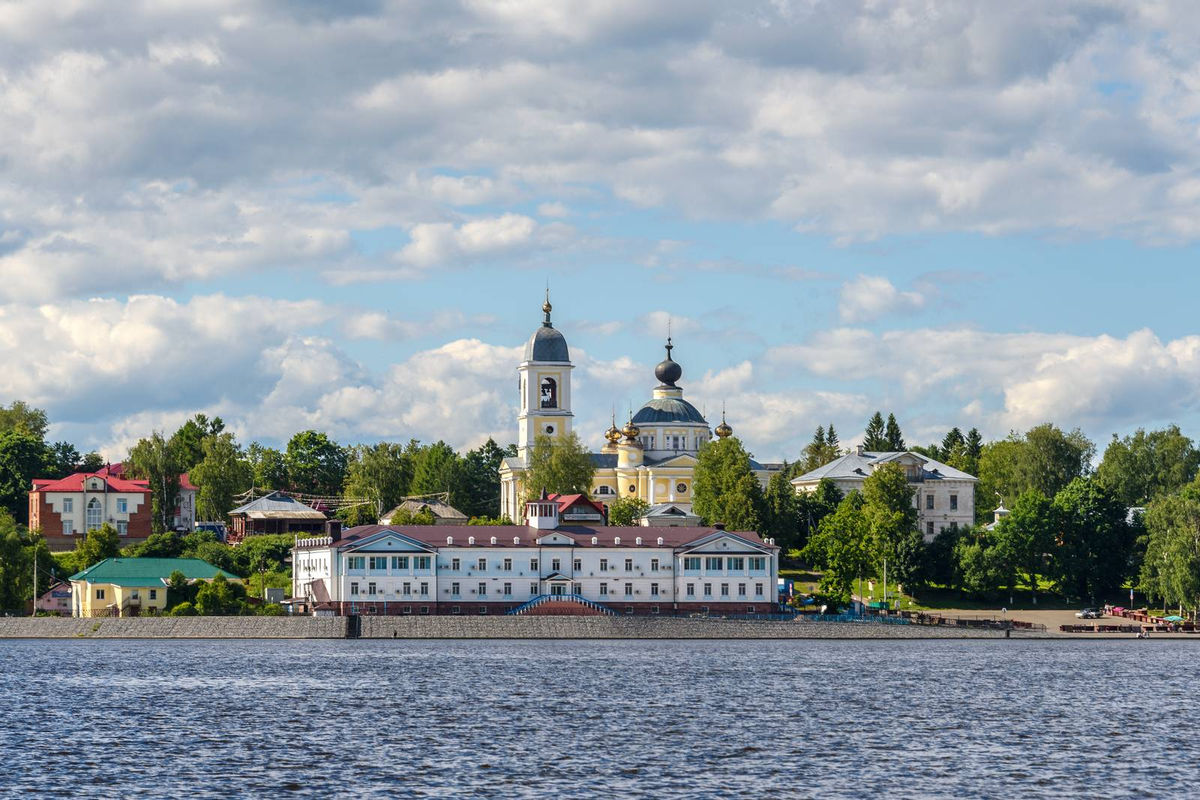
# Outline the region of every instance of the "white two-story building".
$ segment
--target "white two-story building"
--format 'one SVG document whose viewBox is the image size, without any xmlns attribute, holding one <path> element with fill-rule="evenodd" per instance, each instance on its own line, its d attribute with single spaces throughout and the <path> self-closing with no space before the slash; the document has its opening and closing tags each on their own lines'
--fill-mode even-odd
<svg viewBox="0 0 1200 800">
<path fill-rule="evenodd" d="M 974 492 L 977 478 L 940 462 L 913 452 L 865 452 L 860 445 L 856 450 L 792 480 L 792 484 L 798 493 L 814 491 L 823 479 L 828 479 L 845 495 L 852 491 L 861 491 L 866 478 L 882 465 L 895 463 L 904 471 L 909 485 L 913 492 L 913 502 L 917 511 L 918 525 L 928 543 L 945 529 L 954 526 L 965 528 L 973 524 L 975 515 Z"/>
<path fill-rule="evenodd" d="M 526 504 L 527 526 L 361 526 L 341 532 L 333 524 L 329 535 L 298 540 L 293 557 L 293 597 L 305 599 L 308 606 L 341 614 L 501 614 L 519 610 L 532 612 L 544 602 L 559 613 L 675 614 L 705 613 L 722 614 L 767 613 L 777 608 L 778 547 L 754 533 L 729 531 L 712 527 L 596 527 L 562 524 L 559 502 L 546 498 Z"/>
</svg>

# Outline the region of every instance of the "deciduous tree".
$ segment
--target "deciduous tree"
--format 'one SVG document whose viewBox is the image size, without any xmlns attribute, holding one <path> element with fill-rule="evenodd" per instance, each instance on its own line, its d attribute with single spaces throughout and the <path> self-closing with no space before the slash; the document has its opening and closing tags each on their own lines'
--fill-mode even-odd
<svg viewBox="0 0 1200 800">
<path fill-rule="evenodd" d="M 524 478 L 524 492 L 526 500 L 537 498 L 543 490 L 549 493 L 590 495 L 591 486 L 595 471 L 595 466 L 588 451 L 575 433 L 571 433 L 565 436 L 556 438 L 543 434 L 536 435 L 529 457 L 529 465 Z"/>
<path fill-rule="evenodd" d="M 28 494 L 31 489 L 33 479 L 47 474 L 52 468 L 48 449 L 40 439 L 22 430 L 11 430 L 0 434 L 0 506 L 22 524 L 27 524 L 29 520 Z"/>
<path fill-rule="evenodd" d="M 649 503 L 637 497 L 621 497 L 610 503 L 608 511 L 608 525 L 613 526 L 620 526 L 625 527 L 637 525 L 639 520 L 650 508 Z"/>
<path fill-rule="evenodd" d="M 155 532 L 160 532 L 172 529 L 175 510 L 179 498 L 181 469 L 177 454 L 160 432 L 155 431 L 150 437 L 139 441 L 130 452 L 126 461 L 131 475 L 148 480 L 151 491 L 152 505 L 152 527 Z"/>
<path fill-rule="evenodd" d="M 729 437 L 703 443 L 699 450 L 694 475 L 693 511 L 709 524 L 724 522 L 730 530 L 757 531 L 761 525 L 763 506 L 762 487 L 750 468 L 750 457 L 737 437 Z"/>
<path fill-rule="evenodd" d="M 1177 491 L 1194 479 L 1200 466 L 1200 454 L 1190 438 L 1182 434 L 1178 426 L 1172 425 L 1164 429 L 1147 432 L 1139 428 L 1133 435 L 1120 438 L 1114 435 L 1097 470 L 1097 480 L 1117 495 L 1126 506 L 1143 506 L 1156 497 Z"/>
<path fill-rule="evenodd" d="M 347 471 L 347 456 L 344 449 L 322 432 L 308 430 L 296 434 L 289 440 L 285 454 L 285 460 L 290 488 L 295 492 L 321 496 L 340 496 Z"/>
<path fill-rule="evenodd" d="M 1058 521 L 1058 545 L 1054 551 L 1055 577 L 1062 591 L 1070 597 L 1094 600 L 1105 592 L 1121 587 L 1128 573 L 1133 542 L 1131 529 L 1127 522 L 1126 507 L 1093 478 L 1077 478 L 1055 496 L 1053 503 Z"/>
<path fill-rule="evenodd" d="M 190 480 L 198 486 L 197 511 L 201 519 L 216 521 L 228 521 L 228 513 L 235 505 L 235 497 L 251 488 L 253 481 L 252 472 L 249 464 L 242 455 L 232 433 L 219 433 L 204 437 L 201 443 L 202 459 L 190 472 Z"/>
</svg>

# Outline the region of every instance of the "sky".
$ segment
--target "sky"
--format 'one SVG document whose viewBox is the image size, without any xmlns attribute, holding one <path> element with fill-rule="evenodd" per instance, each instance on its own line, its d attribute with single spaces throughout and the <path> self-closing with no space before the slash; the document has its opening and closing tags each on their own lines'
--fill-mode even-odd
<svg viewBox="0 0 1200 800">
<path fill-rule="evenodd" d="M 517 368 L 524 342 L 539 324 L 546 285 L 573 356 L 576 430 L 597 446 L 613 412 L 620 418 L 649 398 L 669 321 L 686 395 L 715 423 L 721 413 L 760 460 L 795 459 L 817 425 L 833 423 L 851 445 L 875 409 L 895 413 L 910 443 L 931 443 L 955 425 L 995 439 L 1049 420 L 1097 440 L 1174 422 L 1200 436 L 1200 272 L 1195 268 L 1200 222 L 1200 16 L 1186 3 L 703 2 L 313 1 L 0 2 L 0 404 L 19 398 L 49 411 L 52 436 L 118 460 L 139 437 L 174 429 L 195 412 L 221 416 L 242 441 L 279 445 L 300 429 L 320 428 L 342 443 L 442 439 L 459 448 L 516 438 Z"/>
</svg>

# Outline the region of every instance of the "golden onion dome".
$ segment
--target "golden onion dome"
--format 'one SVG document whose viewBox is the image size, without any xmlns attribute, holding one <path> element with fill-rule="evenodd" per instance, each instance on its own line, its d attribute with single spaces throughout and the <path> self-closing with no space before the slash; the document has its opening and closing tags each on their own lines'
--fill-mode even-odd
<svg viewBox="0 0 1200 800">
<path fill-rule="evenodd" d="M 723 439 L 731 435 L 733 431 L 731 427 L 726 422 L 723 415 L 721 423 L 716 427 L 715 432 L 716 436 Z"/>
<path fill-rule="evenodd" d="M 621 432 L 627 439 L 632 441 L 637 438 L 640 433 L 640 429 L 630 420 L 625 426 Z"/>
<path fill-rule="evenodd" d="M 615 443 L 621 438 L 622 432 L 614 425 L 607 430 L 604 435 L 607 441 Z"/>
</svg>

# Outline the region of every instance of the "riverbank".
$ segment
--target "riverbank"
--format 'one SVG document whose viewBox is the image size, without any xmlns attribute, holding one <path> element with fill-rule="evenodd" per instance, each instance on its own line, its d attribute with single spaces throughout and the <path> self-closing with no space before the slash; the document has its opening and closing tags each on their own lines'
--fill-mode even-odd
<svg viewBox="0 0 1200 800">
<path fill-rule="evenodd" d="M 441 616 L 437 617 L 364 617 L 359 619 L 359 637 L 381 639 L 964 639 L 1004 639 L 1005 631 L 860 622 L 777 621 L 648 617 L 560 617 L 514 616 L 495 617 Z M 83 619 L 40 617 L 36 618 L 0 618 L 0 638 L 293 639 L 330 639 L 353 638 L 354 627 L 349 617 L 159 617 Z M 1043 638 L 1047 635 L 1014 631 L 1012 637 Z"/>
</svg>

